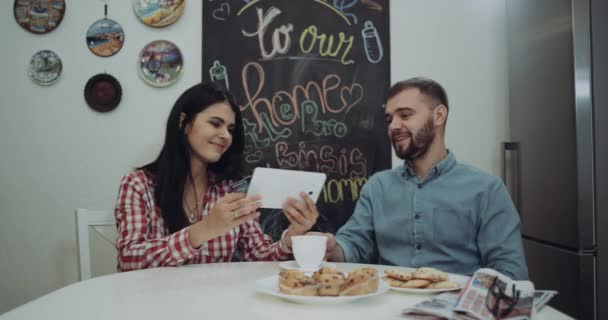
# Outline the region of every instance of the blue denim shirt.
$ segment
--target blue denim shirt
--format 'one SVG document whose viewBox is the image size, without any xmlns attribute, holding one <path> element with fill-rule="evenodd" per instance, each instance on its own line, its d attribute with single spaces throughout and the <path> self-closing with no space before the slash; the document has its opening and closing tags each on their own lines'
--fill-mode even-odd
<svg viewBox="0 0 608 320">
<path fill-rule="evenodd" d="M 519 216 L 503 183 L 499 178 L 467 165 L 456 162 L 454 154 L 448 151 L 448 156 L 431 169 L 422 183 L 407 164 L 374 174 L 363 187 L 353 215 L 336 234 L 336 240 L 343 250 L 346 262 L 373 262 L 377 259 L 379 264 L 398 265 L 416 268 L 426 266 L 435 267 L 447 272 L 470 275 L 482 267 L 492 268 L 515 279 L 528 279 L 528 274 L 521 239 Z"/>
</svg>

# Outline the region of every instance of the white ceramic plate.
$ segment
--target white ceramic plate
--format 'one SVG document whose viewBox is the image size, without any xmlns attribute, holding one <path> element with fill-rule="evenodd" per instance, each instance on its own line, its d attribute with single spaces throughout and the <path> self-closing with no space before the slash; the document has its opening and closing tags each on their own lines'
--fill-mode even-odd
<svg viewBox="0 0 608 320">
<path fill-rule="evenodd" d="M 306 269 L 300 268 L 296 261 L 294 260 L 288 260 L 290 261 L 285 261 L 280 263 L 279 266 L 280 268 L 288 270 L 292 269 L 296 269 L 301 271 L 304 272 L 314 272 L 318 270 L 322 267 L 336 268 L 335 267 L 337 266 L 335 264 L 328 262 L 323 262 L 321 266 L 318 268 L 310 269 Z"/>
<path fill-rule="evenodd" d="M 406 288 L 390 287 L 390 289 L 395 291 L 408 293 L 419 294 L 434 294 L 443 292 L 461 290 L 468 281 L 470 277 L 462 275 L 448 273 L 448 280 L 458 283 L 458 287 L 449 289 L 428 289 Z"/>
<path fill-rule="evenodd" d="M 347 303 L 362 299 L 380 295 L 387 292 L 391 287 L 384 281 L 380 281 L 378 290 L 374 293 L 364 295 L 350 296 L 327 297 L 315 296 L 299 296 L 283 294 L 279 290 L 279 280 L 278 276 L 271 276 L 269 277 L 263 278 L 256 281 L 256 291 L 273 296 L 281 298 L 288 301 L 304 304 L 323 304 L 323 305 Z"/>
<path fill-rule="evenodd" d="M 28 74 L 31 80 L 37 84 L 44 86 L 52 85 L 57 81 L 62 72 L 62 62 L 59 56 L 54 51 L 48 50 L 41 50 L 34 54 L 31 59 L 28 71 Z"/>
</svg>

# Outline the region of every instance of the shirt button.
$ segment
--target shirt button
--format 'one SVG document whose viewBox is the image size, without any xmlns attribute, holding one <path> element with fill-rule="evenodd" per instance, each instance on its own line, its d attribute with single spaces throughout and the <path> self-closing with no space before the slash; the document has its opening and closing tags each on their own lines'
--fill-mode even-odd
<svg viewBox="0 0 608 320">
<path fill-rule="evenodd" d="M 414 217 L 416 218 L 414 219 L 420 219 L 421 215 L 420 213 L 416 213 Z"/>
<path fill-rule="evenodd" d="M 418 189 L 422 188 L 422 184 L 419 184 L 417 185 Z"/>
<path fill-rule="evenodd" d="M 418 251 L 419 250 L 422 248 L 422 245 L 418 243 L 418 244 L 415 245 L 415 247 Z"/>
</svg>

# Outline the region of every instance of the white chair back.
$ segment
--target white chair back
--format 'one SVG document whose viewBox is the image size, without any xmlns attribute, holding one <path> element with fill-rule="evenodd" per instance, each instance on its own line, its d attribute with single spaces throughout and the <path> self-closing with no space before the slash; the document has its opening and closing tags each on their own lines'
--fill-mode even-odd
<svg viewBox="0 0 608 320">
<path fill-rule="evenodd" d="M 78 208 L 76 211 L 77 233 L 79 259 L 80 281 L 91 278 L 91 250 L 89 238 L 89 226 L 94 228 L 104 226 L 111 226 L 115 225 L 115 220 L 112 212 L 107 211 Z M 115 232 L 114 235 L 102 235 L 115 245 Z"/>
</svg>

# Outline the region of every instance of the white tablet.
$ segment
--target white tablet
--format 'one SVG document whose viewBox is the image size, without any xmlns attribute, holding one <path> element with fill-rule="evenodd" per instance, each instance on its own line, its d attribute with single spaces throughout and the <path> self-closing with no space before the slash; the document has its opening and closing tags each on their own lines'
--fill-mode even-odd
<svg viewBox="0 0 608 320">
<path fill-rule="evenodd" d="M 261 194 L 262 199 L 263 208 L 280 209 L 288 196 L 297 199 L 301 199 L 300 192 L 304 192 L 308 194 L 312 200 L 316 203 L 326 179 L 326 174 L 317 172 L 301 171 L 259 167 L 255 168 L 247 191 L 247 195 Z"/>
</svg>

